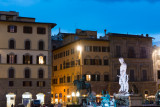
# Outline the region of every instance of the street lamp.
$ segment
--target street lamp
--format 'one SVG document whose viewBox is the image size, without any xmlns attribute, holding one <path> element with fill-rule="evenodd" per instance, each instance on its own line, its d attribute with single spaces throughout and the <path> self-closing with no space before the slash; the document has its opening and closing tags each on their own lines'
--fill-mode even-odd
<svg viewBox="0 0 160 107">
<path fill-rule="evenodd" d="M 81 46 L 77 46 L 77 51 L 81 51 L 80 52 L 82 51 L 82 47 Z"/>
<path fill-rule="evenodd" d="M 72 92 L 72 105 L 73 103 L 73 97 L 75 97 L 75 92 Z"/>
</svg>

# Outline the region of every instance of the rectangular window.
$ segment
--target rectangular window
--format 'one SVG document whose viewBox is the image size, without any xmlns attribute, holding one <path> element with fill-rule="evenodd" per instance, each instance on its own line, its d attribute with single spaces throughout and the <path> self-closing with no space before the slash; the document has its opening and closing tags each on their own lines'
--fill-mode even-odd
<svg viewBox="0 0 160 107">
<path fill-rule="evenodd" d="M 17 26 L 11 25 L 9 25 L 8 28 L 8 32 L 12 33 L 16 33 L 17 31 Z"/>
<path fill-rule="evenodd" d="M 109 63 L 108 59 L 104 59 L 104 65 L 109 65 Z"/>
<path fill-rule="evenodd" d="M 67 82 L 70 83 L 71 81 L 70 76 L 67 77 Z"/>
<path fill-rule="evenodd" d="M 59 83 L 63 83 L 63 78 L 60 78 Z"/>
<path fill-rule="evenodd" d="M 24 26 L 23 29 L 23 33 L 27 33 L 31 34 L 32 32 L 32 27 L 26 26 Z"/>
<path fill-rule="evenodd" d="M 37 30 L 37 34 L 46 34 L 46 29 L 43 27 L 38 27 Z"/>
<path fill-rule="evenodd" d="M 77 80 L 80 80 L 80 75 L 77 75 Z"/>
<path fill-rule="evenodd" d="M 91 81 L 91 75 L 86 75 L 86 81 Z"/>
<path fill-rule="evenodd" d="M 10 64 L 16 64 L 17 62 L 17 55 L 11 54 L 9 55 L 7 55 L 7 63 Z"/>
<path fill-rule="evenodd" d="M 104 81 L 109 81 L 109 75 L 104 75 Z"/>
<path fill-rule="evenodd" d="M 145 47 L 141 47 L 140 54 L 140 58 L 147 58 L 147 55 Z"/>
<path fill-rule="evenodd" d="M 23 64 L 32 64 L 32 56 L 28 55 L 23 55 Z"/>
<path fill-rule="evenodd" d="M 128 50 L 128 58 L 135 58 L 136 56 L 135 52 L 134 47 L 129 47 Z"/>
<path fill-rule="evenodd" d="M 71 61 L 71 67 L 74 67 L 75 65 L 75 61 Z"/>
<path fill-rule="evenodd" d="M 129 79 L 130 77 L 129 81 L 133 82 L 134 80 L 134 70 L 130 70 L 130 74 Z"/>
<path fill-rule="evenodd" d="M 145 81 L 147 81 L 147 71 L 146 70 L 142 70 L 143 76 L 142 80 Z"/>
<path fill-rule="evenodd" d="M 102 52 L 108 52 L 108 47 L 102 47 Z"/>
<path fill-rule="evenodd" d="M 84 65 L 91 65 L 91 60 L 89 59 L 84 59 Z"/>
<path fill-rule="evenodd" d="M 14 82 L 13 81 L 9 81 L 9 85 L 10 87 L 14 86 Z"/>
<path fill-rule="evenodd" d="M 71 49 L 71 54 L 74 54 L 74 49 Z"/>
<path fill-rule="evenodd" d="M 52 81 L 53 84 L 57 84 L 57 79 L 53 79 L 53 83 Z"/>
<path fill-rule="evenodd" d="M 56 71 L 57 71 L 57 66 L 53 66 L 53 70 Z"/>
<path fill-rule="evenodd" d="M 92 52 L 92 46 L 85 46 L 85 51 L 88 52 Z"/>
<path fill-rule="evenodd" d="M 23 86 L 26 87 L 31 87 L 32 85 L 32 81 L 23 81 Z"/>
<path fill-rule="evenodd" d="M 60 64 L 60 70 L 62 70 L 62 64 Z"/>
<path fill-rule="evenodd" d="M 37 64 L 46 64 L 46 56 L 37 56 Z"/>
<path fill-rule="evenodd" d="M 69 68 L 70 66 L 70 62 L 67 62 L 66 64 L 66 68 Z"/>
<path fill-rule="evenodd" d="M 65 66 L 65 60 L 63 63 L 63 69 L 67 68 Z"/>
<path fill-rule="evenodd" d="M 116 57 L 121 57 L 121 47 L 120 46 L 116 46 Z"/>
<path fill-rule="evenodd" d="M 158 75 L 158 79 L 160 79 L 160 70 L 157 71 Z"/>
<path fill-rule="evenodd" d="M 45 81 L 37 81 L 37 87 L 45 87 Z"/>
<path fill-rule="evenodd" d="M 93 46 L 93 52 L 101 52 L 101 47 L 99 46 Z"/>
</svg>

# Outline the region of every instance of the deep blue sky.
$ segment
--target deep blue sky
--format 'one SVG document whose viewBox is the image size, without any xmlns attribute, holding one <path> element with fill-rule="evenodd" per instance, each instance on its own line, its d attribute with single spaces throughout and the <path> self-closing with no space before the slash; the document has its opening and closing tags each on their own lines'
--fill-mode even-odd
<svg viewBox="0 0 160 107">
<path fill-rule="evenodd" d="M 94 30 L 98 31 L 98 35 L 104 35 L 104 29 L 107 29 L 107 32 L 117 33 L 121 33 L 138 34 L 147 34 L 147 33 L 151 36 L 157 38 L 153 41 L 155 42 L 160 41 L 160 0 L 0 0 L 0 11 L 16 11 L 20 13 L 20 16 L 29 17 L 35 17 L 36 21 L 45 22 L 50 22 L 55 23 L 58 25 L 52 30 L 53 34 L 57 34 L 58 33 L 58 29 L 61 28 L 61 32 L 75 32 L 75 29 L 80 28 L 78 29 L 89 30 Z"/>
</svg>

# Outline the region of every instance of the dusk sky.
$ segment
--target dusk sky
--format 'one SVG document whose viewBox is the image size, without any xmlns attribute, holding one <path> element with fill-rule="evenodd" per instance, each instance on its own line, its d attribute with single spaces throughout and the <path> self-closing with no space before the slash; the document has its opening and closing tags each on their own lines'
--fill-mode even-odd
<svg viewBox="0 0 160 107">
<path fill-rule="evenodd" d="M 27 17 L 35 17 L 37 22 L 48 22 L 55 23 L 58 25 L 53 29 L 52 34 L 53 35 L 58 33 L 59 28 L 61 28 L 61 32 L 65 32 L 74 33 L 76 28 L 80 29 L 85 30 L 93 30 L 97 31 L 99 36 L 104 36 L 104 29 L 107 29 L 107 34 L 108 32 L 115 33 L 119 33 L 140 34 L 150 34 L 148 35 L 157 38 L 153 41 L 155 42 L 160 41 L 160 0 L 0 0 L 0 11 L 15 11 L 19 12 L 20 16 Z"/>
</svg>

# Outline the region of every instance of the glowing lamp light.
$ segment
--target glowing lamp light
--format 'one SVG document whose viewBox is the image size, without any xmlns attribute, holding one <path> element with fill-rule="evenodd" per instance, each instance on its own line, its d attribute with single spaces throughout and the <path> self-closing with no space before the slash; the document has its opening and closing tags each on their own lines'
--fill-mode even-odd
<svg viewBox="0 0 160 107">
<path fill-rule="evenodd" d="M 77 51 L 81 51 L 82 49 L 82 47 L 81 46 L 77 46 Z"/>
<path fill-rule="evenodd" d="M 39 64 L 44 64 L 43 57 L 44 56 L 39 56 Z"/>
<path fill-rule="evenodd" d="M 79 97 L 80 95 L 79 91 L 78 93 L 77 91 L 76 96 Z"/>
<path fill-rule="evenodd" d="M 75 93 L 73 91 L 72 93 L 72 97 L 75 97 Z"/>
</svg>

